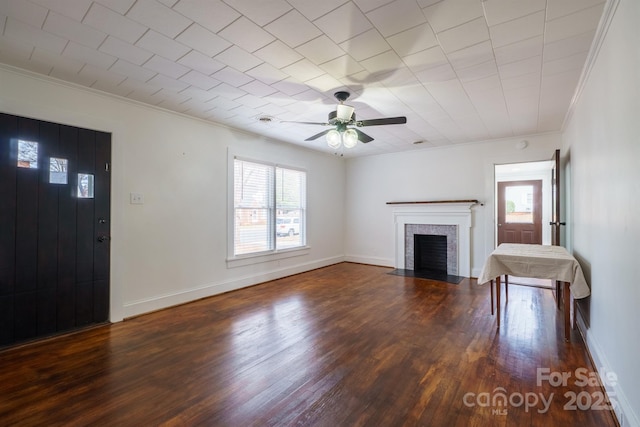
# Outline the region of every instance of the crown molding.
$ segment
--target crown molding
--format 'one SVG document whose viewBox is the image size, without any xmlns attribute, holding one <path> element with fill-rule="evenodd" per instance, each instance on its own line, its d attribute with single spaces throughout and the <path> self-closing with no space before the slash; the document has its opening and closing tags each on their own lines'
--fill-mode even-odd
<svg viewBox="0 0 640 427">
<path fill-rule="evenodd" d="M 618 6 L 620 0 L 609 0 L 605 3 L 602 16 L 598 26 L 590 49 L 576 88 L 563 122 L 562 129 L 564 131 L 573 114 L 576 105 L 585 87 L 590 75 L 592 69 L 598 57 L 599 53 L 608 31 Z"/>
</svg>

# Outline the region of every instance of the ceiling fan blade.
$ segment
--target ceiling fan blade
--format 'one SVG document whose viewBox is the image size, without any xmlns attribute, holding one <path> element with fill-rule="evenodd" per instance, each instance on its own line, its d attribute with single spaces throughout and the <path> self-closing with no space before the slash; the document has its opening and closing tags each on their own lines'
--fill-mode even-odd
<svg viewBox="0 0 640 427">
<path fill-rule="evenodd" d="M 358 140 L 362 142 L 363 143 L 367 143 L 374 140 L 375 139 L 366 134 L 362 132 L 357 129 L 354 129 L 358 135 Z"/>
<path fill-rule="evenodd" d="M 290 123 L 301 124 L 314 125 L 318 125 L 327 126 L 331 124 L 324 122 L 309 122 L 291 121 L 282 121 L 279 123 Z"/>
<path fill-rule="evenodd" d="M 356 122 L 356 126 L 375 126 L 379 125 L 400 124 L 405 124 L 407 121 L 406 117 L 393 117 L 389 118 L 385 118 L 366 120 L 360 120 Z"/>
<path fill-rule="evenodd" d="M 304 140 L 307 141 L 311 141 L 316 139 L 322 136 L 327 134 L 328 132 L 332 130 L 333 129 L 330 129 L 323 131 L 310 137 Z"/>
</svg>

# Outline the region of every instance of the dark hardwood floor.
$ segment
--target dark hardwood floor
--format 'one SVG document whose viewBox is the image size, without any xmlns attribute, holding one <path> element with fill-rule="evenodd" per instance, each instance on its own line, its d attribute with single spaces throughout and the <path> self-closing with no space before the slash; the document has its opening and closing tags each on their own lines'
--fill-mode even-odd
<svg viewBox="0 0 640 427">
<path fill-rule="evenodd" d="M 615 426 L 614 418 L 608 410 L 570 408 L 572 395 L 583 393 L 579 404 L 584 408 L 587 396 L 591 406 L 597 405 L 600 387 L 576 385 L 576 368 L 594 371 L 580 336 L 574 330 L 570 344 L 563 341 L 562 314 L 556 311 L 551 290 L 512 285 L 501 329 L 497 331 L 495 317 L 490 314 L 489 288 L 466 278 L 459 285 L 391 275 L 389 268 L 343 263 L 116 323 L 0 351 L 0 425 L 143 426 L 155 425 L 260 426 Z M 553 386 L 548 380 L 538 381 L 538 367 L 553 373 L 572 373 L 566 385 Z"/>
</svg>

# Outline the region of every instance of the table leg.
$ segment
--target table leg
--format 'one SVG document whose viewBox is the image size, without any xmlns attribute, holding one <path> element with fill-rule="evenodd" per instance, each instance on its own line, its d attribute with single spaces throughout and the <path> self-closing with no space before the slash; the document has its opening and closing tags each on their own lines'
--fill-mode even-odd
<svg viewBox="0 0 640 427">
<path fill-rule="evenodd" d="M 501 309 L 500 295 L 501 291 L 500 276 L 496 277 L 496 302 L 497 322 L 497 328 L 501 327 L 500 326 L 500 307 Z"/>
<path fill-rule="evenodd" d="M 491 315 L 495 314 L 494 313 L 494 282 L 492 279 L 490 283 L 491 302 Z"/>
<path fill-rule="evenodd" d="M 508 301 L 508 275 L 505 274 L 505 301 Z"/>
<path fill-rule="evenodd" d="M 557 308 L 560 309 L 561 309 L 562 305 L 562 293 L 561 282 L 556 280 L 556 296 Z"/>
<path fill-rule="evenodd" d="M 570 311 L 570 299 L 571 299 L 569 286 L 569 282 L 564 282 L 563 292 L 564 308 L 564 327 L 565 341 L 569 342 L 570 340 L 571 327 L 570 316 L 571 316 Z"/>
</svg>

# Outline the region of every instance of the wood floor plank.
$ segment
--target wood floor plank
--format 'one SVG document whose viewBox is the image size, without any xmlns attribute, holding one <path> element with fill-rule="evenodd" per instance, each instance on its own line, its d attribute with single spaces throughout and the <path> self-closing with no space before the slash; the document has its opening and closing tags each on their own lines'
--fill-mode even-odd
<svg viewBox="0 0 640 427">
<path fill-rule="evenodd" d="M 147 425 L 282 426 L 541 426 L 545 425 L 616 426 L 611 411 L 567 410 L 565 393 L 602 393 L 598 386 L 577 386 L 573 377 L 566 385 L 552 386 L 547 380 L 538 385 L 537 368 L 574 373 L 578 367 L 595 372 L 580 336 L 574 331 L 570 343 L 564 343 L 562 316 L 557 310 L 550 289 L 512 285 L 504 310 L 502 328 L 496 329 L 496 318 L 490 314 L 489 288 L 467 278 L 457 285 L 422 279 L 388 275 L 389 268 L 343 263 L 232 292 L 120 322 L 0 351 L 0 425 L 131 426 Z M 512 398 L 537 395 L 550 399 L 550 407 L 517 405 L 517 399 L 503 406 L 491 403 L 501 391 Z"/>
</svg>

